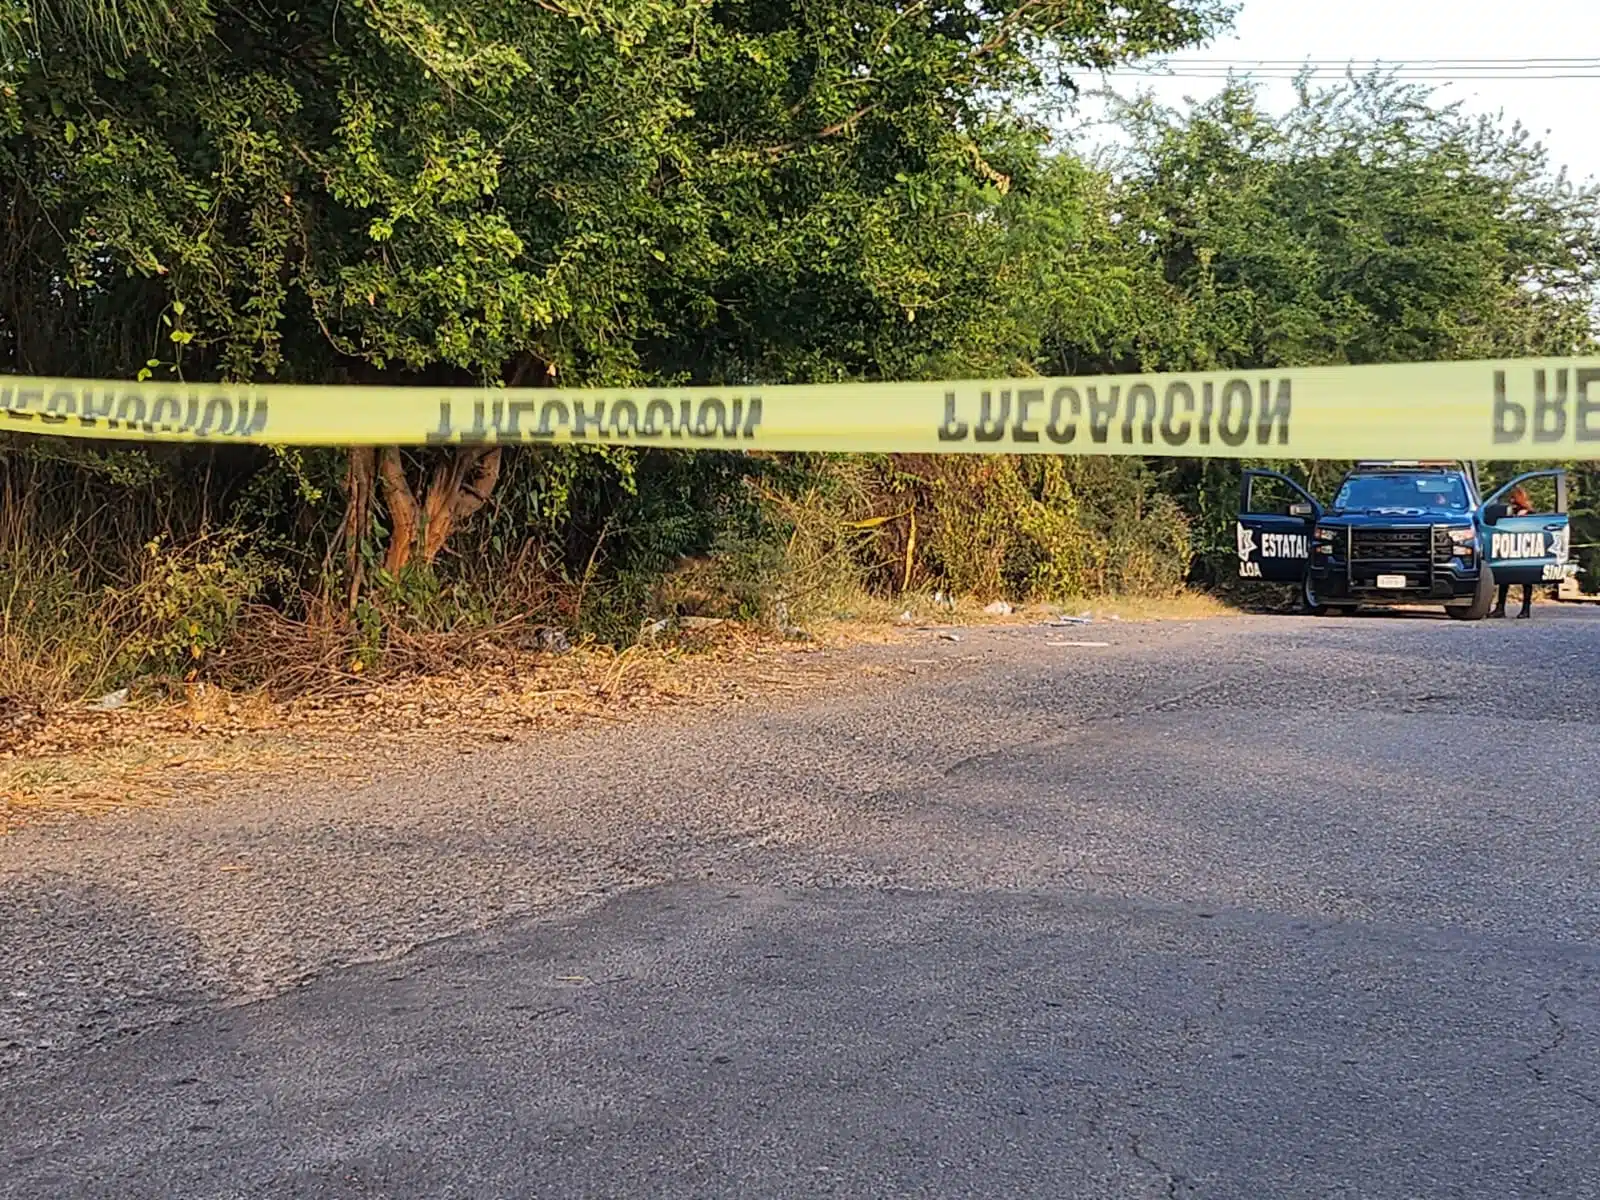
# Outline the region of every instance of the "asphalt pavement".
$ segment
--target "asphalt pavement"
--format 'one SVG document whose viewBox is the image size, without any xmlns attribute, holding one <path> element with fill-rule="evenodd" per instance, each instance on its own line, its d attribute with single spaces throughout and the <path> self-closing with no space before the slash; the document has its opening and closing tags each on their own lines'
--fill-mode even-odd
<svg viewBox="0 0 1600 1200">
<path fill-rule="evenodd" d="M 801 700 L 674 716 L 451 761 L 369 788 L 241 797 L 15 834 L 0 852 L 0 1197 L 1361 1197 L 1600 1197 L 1600 612 L 1541 605 L 1534 621 L 1463 624 L 1427 617 L 1275 618 L 974 631 L 846 655 L 839 685 Z"/>
</svg>

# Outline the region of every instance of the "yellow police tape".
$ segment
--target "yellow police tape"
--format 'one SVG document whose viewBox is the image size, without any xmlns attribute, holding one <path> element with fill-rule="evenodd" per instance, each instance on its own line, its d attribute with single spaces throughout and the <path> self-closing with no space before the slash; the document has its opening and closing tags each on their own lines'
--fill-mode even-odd
<svg viewBox="0 0 1600 1200">
<path fill-rule="evenodd" d="M 977 381 L 700 388 L 528 389 L 130 383 L 0 376 L 0 430 L 126 440 L 295 445 L 574 443 L 785 451 L 1042 453 L 1207 457 L 1541 459 L 1600 458 L 1600 357 L 1245 371 Z"/>
</svg>

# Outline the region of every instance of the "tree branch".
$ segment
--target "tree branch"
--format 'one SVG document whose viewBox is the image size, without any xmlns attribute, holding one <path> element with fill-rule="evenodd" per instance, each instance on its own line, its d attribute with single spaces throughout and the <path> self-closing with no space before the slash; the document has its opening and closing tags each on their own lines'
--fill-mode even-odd
<svg viewBox="0 0 1600 1200">
<path fill-rule="evenodd" d="M 498 479 L 504 447 L 458 447 L 449 461 L 436 467 L 430 482 L 424 507 L 424 526 L 422 544 L 423 562 L 432 564 L 455 529 L 486 503 Z"/>
<path fill-rule="evenodd" d="M 763 148 L 763 152 L 774 157 L 808 144 L 838 135 L 851 129 L 857 122 L 877 108 L 879 104 L 875 103 L 864 106 L 842 120 L 826 127 L 816 133 L 804 138 L 778 145 Z"/>
</svg>

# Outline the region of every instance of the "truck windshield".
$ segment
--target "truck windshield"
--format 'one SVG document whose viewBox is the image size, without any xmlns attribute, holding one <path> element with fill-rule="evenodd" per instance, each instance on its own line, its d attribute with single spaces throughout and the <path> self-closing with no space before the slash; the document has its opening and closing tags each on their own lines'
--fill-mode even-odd
<svg viewBox="0 0 1600 1200">
<path fill-rule="evenodd" d="M 1413 510 L 1461 513 L 1469 508 L 1468 495 L 1462 477 L 1446 475 L 1364 475 L 1350 478 L 1344 482 L 1336 498 L 1334 508 L 1347 511 Z"/>
</svg>

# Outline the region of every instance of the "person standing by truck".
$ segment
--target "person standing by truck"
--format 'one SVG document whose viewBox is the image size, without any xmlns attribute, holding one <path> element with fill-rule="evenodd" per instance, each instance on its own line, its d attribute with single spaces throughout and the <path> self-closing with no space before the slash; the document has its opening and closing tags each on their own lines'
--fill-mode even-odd
<svg viewBox="0 0 1600 1200">
<path fill-rule="evenodd" d="M 1505 501 L 1505 516 L 1523 516 L 1530 515 L 1532 511 L 1532 503 L 1525 489 L 1519 486 L 1511 491 Z M 1491 613 L 1491 617 L 1502 618 L 1506 617 L 1506 604 L 1511 584 L 1503 583 L 1498 586 L 1497 604 Z M 1533 590 L 1533 585 L 1529 583 L 1522 583 L 1522 604 L 1517 619 L 1529 619 L 1531 615 L 1531 605 Z"/>
</svg>

